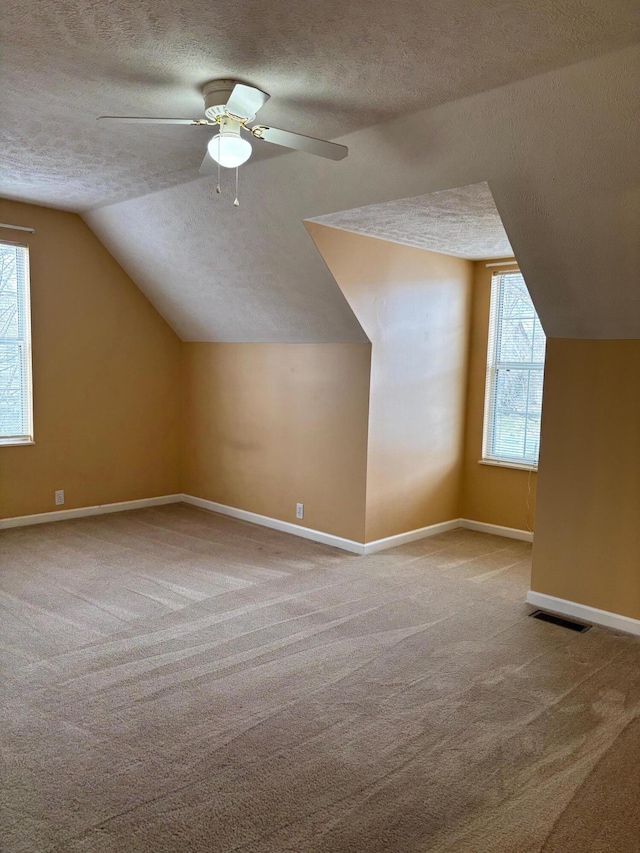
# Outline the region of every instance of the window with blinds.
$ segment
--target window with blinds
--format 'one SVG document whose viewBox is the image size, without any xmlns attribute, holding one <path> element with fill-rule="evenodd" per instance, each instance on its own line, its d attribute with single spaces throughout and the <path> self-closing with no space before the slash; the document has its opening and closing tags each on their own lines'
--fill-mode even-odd
<svg viewBox="0 0 640 853">
<path fill-rule="evenodd" d="M 28 247 L 0 241 L 0 444 L 21 444 L 33 442 L 31 360 L 31 339 Z"/>
<path fill-rule="evenodd" d="M 485 409 L 483 439 L 483 460 L 534 467 L 538 464 L 545 349 L 546 339 L 522 275 L 518 270 L 494 274 L 492 280 L 485 400 Z"/>
</svg>

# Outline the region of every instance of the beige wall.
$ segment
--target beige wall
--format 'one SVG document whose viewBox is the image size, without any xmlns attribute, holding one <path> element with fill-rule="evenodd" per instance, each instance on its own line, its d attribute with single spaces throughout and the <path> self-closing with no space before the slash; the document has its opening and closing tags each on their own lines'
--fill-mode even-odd
<svg viewBox="0 0 640 853">
<path fill-rule="evenodd" d="M 487 350 L 492 272 L 497 268 L 487 268 L 485 261 L 474 263 L 474 279 L 469 357 L 464 470 L 461 511 L 462 517 L 482 522 L 525 530 L 534 530 L 537 474 L 521 470 L 477 464 L 482 457 L 482 447 Z M 515 269 L 511 266 L 505 269 Z"/>
<path fill-rule="evenodd" d="M 35 236 L 1 230 L 0 238 L 30 243 L 31 260 L 35 427 L 35 447 L 0 447 L 0 518 L 54 510 L 53 490 L 65 488 L 67 508 L 183 492 L 295 523 L 295 503 L 305 503 L 303 525 L 358 541 L 368 541 L 462 515 L 490 523 L 526 527 L 527 473 L 479 466 L 490 274 L 478 263 L 471 306 L 470 263 L 312 224 L 308 227 L 373 344 L 183 344 L 76 215 L 16 203 L 0 201 L 0 220 L 36 227 Z M 538 501 L 532 584 L 533 590 L 640 619 L 640 341 L 548 340 Z M 465 387 L 468 391 L 464 448 Z M 471 307 L 470 351 L 466 360 Z"/>
<path fill-rule="evenodd" d="M 185 449 L 184 491 L 192 495 L 362 542 L 364 534 L 367 426 L 370 359 L 370 344 L 221 344 L 189 343 L 184 345 L 187 437 Z M 296 502 L 305 503 L 304 521 L 295 519 Z"/>
<path fill-rule="evenodd" d="M 640 340 L 584 340 L 548 339 L 547 348 L 536 532 L 533 556 L 532 589 L 541 592 L 640 620 Z"/>
<path fill-rule="evenodd" d="M 0 447 L 0 518 L 55 510 L 54 489 L 65 489 L 65 509 L 179 492 L 181 342 L 77 214 L 0 200 L 0 221 L 35 227 L 35 235 L 0 228 L 0 239 L 30 244 L 35 446 Z"/>
<path fill-rule="evenodd" d="M 366 542 L 459 517 L 463 448 L 468 336 L 472 263 L 460 259 L 336 229 L 309 222 L 306 227 L 372 343 L 372 352 L 367 477 Z"/>
</svg>

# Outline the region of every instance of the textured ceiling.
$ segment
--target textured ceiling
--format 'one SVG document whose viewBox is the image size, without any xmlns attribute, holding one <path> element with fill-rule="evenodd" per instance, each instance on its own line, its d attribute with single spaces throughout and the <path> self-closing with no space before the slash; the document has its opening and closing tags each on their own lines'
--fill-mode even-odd
<svg viewBox="0 0 640 853">
<path fill-rule="evenodd" d="M 85 220 L 184 339 L 234 341 L 320 341 L 363 340 L 363 333 L 304 228 L 302 221 L 340 211 L 487 181 L 548 336 L 561 337 L 640 338 L 640 244 L 638 237 L 640 182 L 638 87 L 640 49 L 631 48 L 342 136 L 350 156 L 338 163 L 296 153 L 249 163 L 241 169 L 241 207 L 233 208 L 231 195 L 215 196 L 215 179 L 207 178 L 91 211 Z"/>
<path fill-rule="evenodd" d="M 210 131 L 188 127 L 109 126 L 94 120 L 100 114 L 201 116 L 200 85 L 214 77 L 233 76 L 262 87 L 273 96 L 260 115 L 262 121 L 308 134 L 333 138 L 413 111 L 444 103 L 628 45 L 638 36 L 638 0 L 404 0 L 318 0 L 291 3 L 287 0 L 99 0 L 4 0 L 2 16 L 3 41 L 0 122 L 3 136 L 0 181 L 4 196 L 78 210 L 135 197 L 195 179 Z M 276 150 L 259 142 L 255 148 Z"/>
<path fill-rule="evenodd" d="M 512 249 L 489 188 L 485 182 L 472 185 L 358 208 L 317 217 L 311 220 L 329 226 L 403 244 L 469 259 L 505 258 L 512 255 Z"/>
<path fill-rule="evenodd" d="M 290 3 L 282 0 L 8 0 L 3 7 L 0 192 L 8 197 L 79 210 L 103 242 L 184 339 L 232 341 L 363 341 L 364 333 L 303 227 L 305 219 L 487 182 L 548 334 L 563 337 L 640 337 L 638 83 L 640 10 L 637 0 L 363 0 Z M 109 125 L 94 121 L 101 114 L 201 116 L 201 84 L 219 76 L 233 76 L 262 87 L 272 95 L 259 120 L 308 134 L 340 139 L 351 148 L 348 159 L 336 163 L 297 153 L 274 156 L 281 149 L 256 142 L 256 155 L 241 170 L 241 208 L 233 208 L 229 194 L 215 196 L 215 179 L 196 179 L 209 131 L 198 128 Z"/>
</svg>

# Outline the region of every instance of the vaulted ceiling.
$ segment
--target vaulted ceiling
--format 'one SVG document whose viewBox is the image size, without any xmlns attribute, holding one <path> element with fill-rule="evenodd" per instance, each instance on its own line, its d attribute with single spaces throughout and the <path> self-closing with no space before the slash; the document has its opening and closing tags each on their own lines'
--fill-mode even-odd
<svg viewBox="0 0 640 853">
<path fill-rule="evenodd" d="M 637 0 L 441 0 L 388 3 L 377 0 L 302 2 L 239 0 L 139 0 L 9 0 L 3 8 L 3 85 L 0 102 L 3 154 L 0 164 L 1 194 L 8 197 L 79 211 L 180 335 L 189 340 L 362 340 L 364 334 L 303 228 L 303 219 L 487 181 L 549 335 L 587 337 L 640 337 L 640 294 L 631 279 L 637 274 L 638 135 L 637 90 L 639 15 Z M 188 127 L 107 126 L 94 120 L 100 114 L 202 116 L 201 84 L 222 75 L 248 81 L 273 95 L 259 120 L 304 133 L 343 140 L 351 149 L 347 160 L 335 163 L 257 143 L 254 157 L 241 170 L 241 208 L 233 208 L 229 195 L 214 196 L 215 179 L 197 177 L 210 130 Z"/>
</svg>

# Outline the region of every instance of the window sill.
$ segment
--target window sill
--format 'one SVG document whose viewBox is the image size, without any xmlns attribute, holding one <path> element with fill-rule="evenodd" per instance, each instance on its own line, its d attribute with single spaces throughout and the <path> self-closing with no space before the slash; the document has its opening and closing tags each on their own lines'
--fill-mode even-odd
<svg viewBox="0 0 640 853">
<path fill-rule="evenodd" d="M 0 440 L 0 447 L 6 446 L 7 447 L 31 446 L 35 446 L 36 442 L 32 440 L 28 441 L 20 440 Z"/>
<path fill-rule="evenodd" d="M 506 461 L 501 461 L 489 459 L 478 460 L 478 464 L 503 468 L 508 468 L 530 472 L 530 471 L 537 472 L 539 466 L 535 465 L 529 465 L 521 463 Z"/>
</svg>

